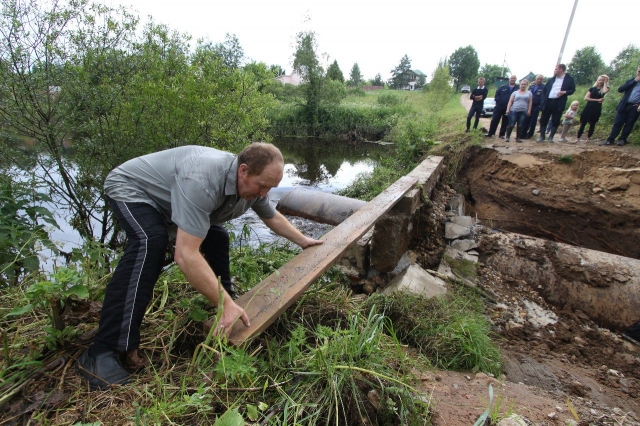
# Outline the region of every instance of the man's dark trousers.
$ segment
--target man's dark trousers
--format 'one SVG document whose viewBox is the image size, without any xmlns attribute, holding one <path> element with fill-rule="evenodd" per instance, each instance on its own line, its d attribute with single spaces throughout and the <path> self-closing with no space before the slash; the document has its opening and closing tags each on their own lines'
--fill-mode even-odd
<svg viewBox="0 0 640 426">
<path fill-rule="evenodd" d="M 502 107 L 496 106 L 494 110 L 493 115 L 488 133 L 491 136 L 495 135 L 498 125 L 501 119 L 502 121 L 500 124 L 499 136 L 503 137 L 506 133 L 506 129 L 508 125 L 508 116 L 504 114 L 506 114 L 506 106 Z"/>
<path fill-rule="evenodd" d="M 627 103 L 621 111 L 617 112 L 612 129 L 607 141 L 613 142 L 619 133 L 620 135 L 619 141 L 627 141 L 627 139 L 633 129 L 635 123 L 640 115 L 638 112 L 638 108 L 639 104 L 635 104 Z M 622 133 L 620 133 L 622 129 Z"/>
<path fill-rule="evenodd" d="M 470 128 L 471 120 L 474 115 L 475 115 L 475 120 L 473 128 L 477 129 L 479 121 L 479 119 L 481 115 L 483 107 L 483 105 L 479 104 L 473 104 L 470 109 L 467 118 L 466 129 L 469 130 Z"/>
<path fill-rule="evenodd" d="M 541 134 L 545 134 L 550 118 L 552 123 L 552 130 L 550 136 L 554 133 L 553 129 L 557 129 L 560 123 L 563 110 L 566 105 L 566 99 L 565 102 L 560 102 L 560 98 L 551 98 L 547 100 L 546 108 L 542 112 L 540 122 L 540 130 Z"/>
<path fill-rule="evenodd" d="M 95 343 L 103 347 L 120 351 L 129 351 L 138 347 L 140 342 L 140 327 L 147 307 L 153 295 L 153 289 L 163 267 L 169 240 L 167 226 L 159 212 L 151 205 L 144 203 L 133 203 L 116 201 L 109 198 L 109 203 L 117 220 L 127 236 L 125 251 L 106 289 L 98 332 L 95 338 Z M 229 239 L 227 231 L 221 225 L 212 225 L 200 248 L 203 255 L 225 288 L 231 285 L 229 266 Z"/>
</svg>

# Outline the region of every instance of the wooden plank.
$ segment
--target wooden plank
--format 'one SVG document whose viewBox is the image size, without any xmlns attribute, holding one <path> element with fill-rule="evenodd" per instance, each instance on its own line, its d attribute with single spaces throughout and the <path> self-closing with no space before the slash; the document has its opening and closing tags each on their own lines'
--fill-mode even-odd
<svg viewBox="0 0 640 426">
<path fill-rule="evenodd" d="M 375 223 L 378 218 L 389 210 L 410 190 L 417 184 L 418 178 L 404 176 L 323 237 L 324 244 L 311 247 L 305 250 L 239 298 L 236 303 L 245 309 L 251 321 L 251 327 L 246 327 L 238 319 L 229 332 L 229 339 L 232 344 L 237 345 L 262 332 L 270 325 L 307 290 L 310 285 L 325 272 L 342 256 L 347 249 L 358 241 Z"/>
</svg>

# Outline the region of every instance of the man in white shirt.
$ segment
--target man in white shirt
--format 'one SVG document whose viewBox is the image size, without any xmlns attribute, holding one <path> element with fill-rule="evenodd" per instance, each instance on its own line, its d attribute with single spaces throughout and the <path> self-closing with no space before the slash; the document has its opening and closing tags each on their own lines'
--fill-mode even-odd
<svg viewBox="0 0 640 426">
<path fill-rule="evenodd" d="M 563 64 L 557 64 L 554 70 L 554 77 L 547 82 L 543 91 L 540 109 L 542 113 L 540 121 L 540 136 L 536 142 L 541 142 L 545 141 L 545 131 L 551 117 L 552 126 L 549 133 L 549 142 L 553 142 L 553 137 L 560 123 L 562 114 L 565 109 L 567 101 L 567 97 L 575 92 L 575 81 L 570 75 L 566 73 L 566 66 Z"/>
</svg>

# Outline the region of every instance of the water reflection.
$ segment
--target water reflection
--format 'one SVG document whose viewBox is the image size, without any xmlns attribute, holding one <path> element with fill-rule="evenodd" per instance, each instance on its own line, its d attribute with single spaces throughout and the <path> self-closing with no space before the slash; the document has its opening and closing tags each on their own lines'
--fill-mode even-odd
<svg viewBox="0 0 640 426">
<path fill-rule="evenodd" d="M 359 173 L 370 172 L 382 155 L 388 155 L 390 148 L 366 143 L 353 144 L 340 141 L 332 141 L 309 139 L 286 139 L 272 142 L 282 151 L 285 162 L 283 179 L 278 187 L 268 193 L 274 207 L 283 195 L 299 185 L 320 191 L 331 192 L 342 189 L 349 185 Z M 61 249 L 67 252 L 82 245 L 82 240 L 69 224 L 69 212 L 60 209 L 55 201 L 46 205 L 54 214 L 61 229 L 52 229 L 51 239 L 57 242 Z M 246 214 L 230 223 L 238 234 L 245 224 L 251 227 L 251 244 L 274 242 L 282 240 L 268 229 L 251 209 Z M 290 221 L 305 234 L 317 238 L 329 231 L 332 227 L 301 218 L 289 217 Z M 50 270 L 55 259 L 50 259 L 50 254 L 42 253 L 47 259 L 45 269 Z"/>
<path fill-rule="evenodd" d="M 309 139 L 285 139 L 272 142 L 283 152 L 285 162 L 283 179 L 278 187 L 273 189 L 269 193 L 271 203 L 275 206 L 282 196 L 298 186 L 303 186 L 325 192 L 333 192 L 344 188 L 351 184 L 358 174 L 372 171 L 378 161 L 382 155 L 388 155 L 390 148 L 373 144 L 362 143 L 354 144 L 338 141 L 333 141 Z M 246 224 L 252 228 L 250 244 L 277 242 L 287 243 L 284 239 L 280 238 L 267 228 L 251 209 L 246 214 L 230 222 L 234 230 L 239 231 Z M 292 224 L 306 235 L 317 239 L 334 227 L 329 225 L 320 224 L 310 220 L 296 217 L 288 217 Z"/>
</svg>

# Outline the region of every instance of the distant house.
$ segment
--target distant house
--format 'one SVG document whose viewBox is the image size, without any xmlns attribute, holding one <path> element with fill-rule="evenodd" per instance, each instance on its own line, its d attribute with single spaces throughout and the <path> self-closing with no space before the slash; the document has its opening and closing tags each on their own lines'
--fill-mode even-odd
<svg viewBox="0 0 640 426">
<path fill-rule="evenodd" d="M 425 74 L 419 70 L 408 70 L 399 75 L 395 78 L 401 83 L 396 88 L 403 90 L 413 90 L 421 88 L 426 81 L 426 74 Z"/>
<path fill-rule="evenodd" d="M 522 82 L 522 80 L 527 79 L 529 83 L 532 83 L 535 79 L 536 75 L 534 73 L 530 72 L 530 73 L 526 75 L 526 76 L 519 80 L 519 82 Z"/>
<path fill-rule="evenodd" d="M 289 75 L 282 75 L 274 78 L 279 81 L 283 84 L 291 84 L 295 86 L 296 86 L 302 83 L 302 78 L 300 74 L 295 70 Z"/>
</svg>

